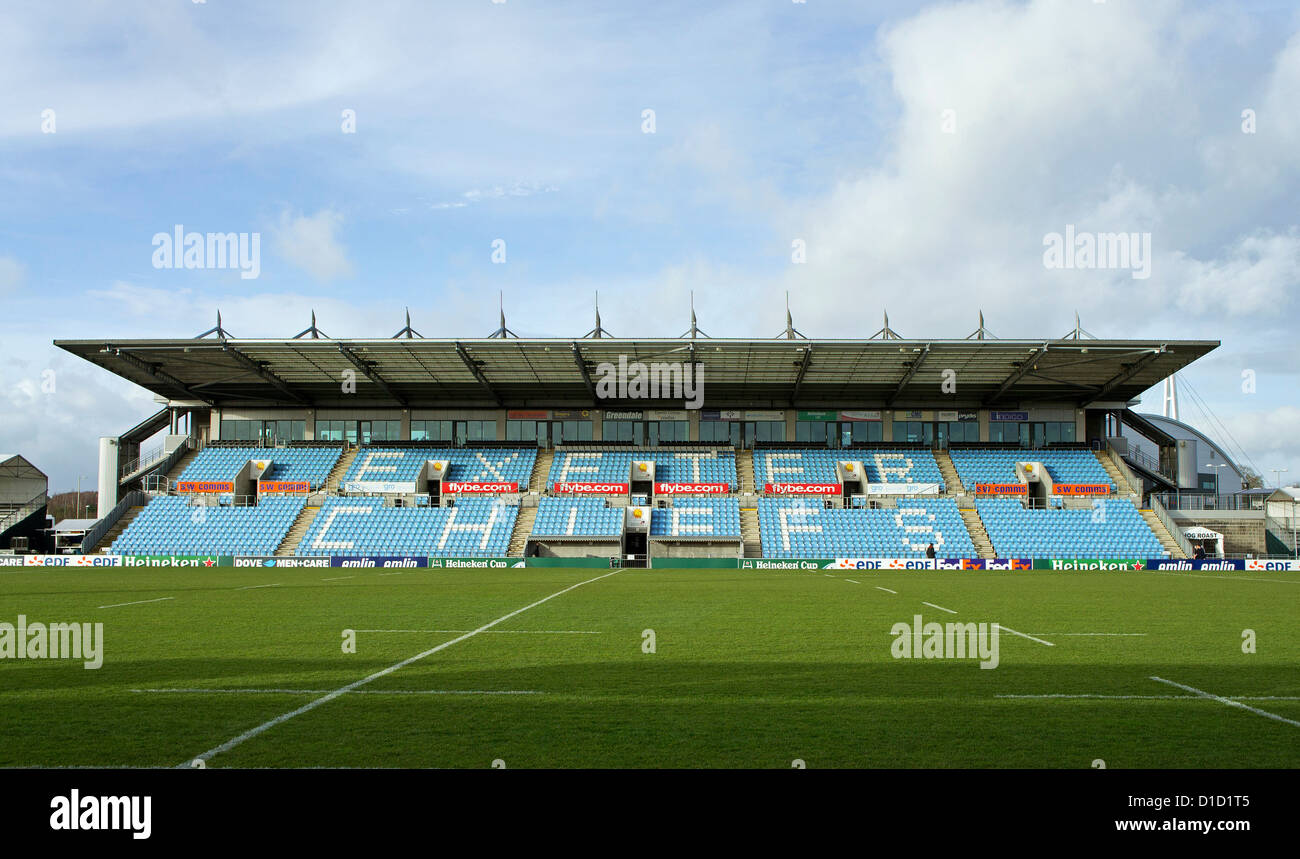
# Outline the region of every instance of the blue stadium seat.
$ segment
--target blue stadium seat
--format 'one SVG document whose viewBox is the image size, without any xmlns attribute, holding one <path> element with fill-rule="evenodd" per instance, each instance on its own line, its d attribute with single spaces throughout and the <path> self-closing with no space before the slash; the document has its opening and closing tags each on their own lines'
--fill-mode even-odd
<svg viewBox="0 0 1300 859">
<path fill-rule="evenodd" d="M 912 449 L 892 450 L 888 449 L 798 450 L 760 449 L 753 452 L 755 479 L 760 489 L 765 484 L 800 483 L 837 484 L 836 462 L 841 460 L 862 461 L 869 483 L 902 484 L 937 484 L 943 492 L 944 483 L 937 461 L 931 451 Z"/>
<path fill-rule="evenodd" d="M 375 446 L 360 448 L 343 481 L 411 482 L 415 480 L 424 464 L 430 460 L 448 461 L 446 480 L 462 482 L 517 482 L 522 490 L 527 489 L 538 453 L 535 448 L 498 449 L 494 448 L 444 448 L 440 447 L 400 448 Z"/>
<path fill-rule="evenodd" d="M 819 502 L 785 498 L 760 498 L 758 509 L 762 555 L 766 558 L 824 558 L 855 557 L 924 558 L 927 546 L 933 542 L 938 557 L 976 557 L 975 550 L 954 499 L 912 496 L 899 500 L 897 508 L 857 509 L 826 508 Z"/>
<path fill-rule="evenodd" d="M 299 555 L 424 555 L 438 557 L 485 557 L 506 555 L 519 507 L 490 499 L 466 499 L 451 507 L 387 507 L 379 497 L 346 497 L 330 496 L 325 502 L 302 539 L 298 551 Z"/>
<path fill-rule="evenodd" d="M 726 483 L 734 492 L 738 483 L 734 451 L 714 448 L 683 449 L 675 448 L 634 449 L 630 448 L 593 449 L 566 448 L 562 446 L 556 449 L 548 478 L 549 488 L 560 482 L 604 482 L 627 483 L 633 461 L 650 460 L 655 461 L 656 481 L 663 483 Z"/>
<path fill-rule="evenodd" d="M 177 479 L 179 481 L 232 481 L 242 466 L 250 460 L 270 459 L 272 464 L 260 479 L 286 481 L 308 481 L 314 489 L 324 485 L 329 474 L 342 454 L 342 447 L 302 447 L 272 448 L 250 447 L 208 447 L 199 452 Z"/>
<path fill-rule="evenodd" d="M 616 537 L 622 534 L 624 508 L 609 507 L 601 498 L 560 498 L 542 497 L 539 501 L 538 510 L 531 533 L 534 537 L 555 536 L 577 536 Z"/>
<path fill-rule="evenodd" d="M 740 522 L 739 501 L 734 498 L 676 498 L 671 506 L 652 509 L 650 533 L 652 537 L 710 537 L 712 536 L 740 539 Z"/>
<path fill-rule="evenodd" d="M 952 449 L 949 455 L 965 489 L 972 491 L 977 483 L 1007 484 L 1017 482 L 1015 467 L 1016 462 L 1042 462 L 1055 483 L 1070 484 L 1103 484 L 1115 488 L 1107 472 L 1092 451 L 1080 449 L 1040 450 L 1017 449 L 1009 450 Z"/>
<path fill-rule="evenodd" d="M 264 497 L 257 505 L 245 507 L 210 506 L 191 506 L 185 497 L 163 496 L 150 501 L 111 546 L 114 554 L 197 554 L 272 555 L 282 542 L 304 506 L 304 499 L 288 497 Z"/>
<path fill-rule="evenodd" d="M 976 498 L 977 509 L 997 555 L 1003 557 L 1079 558 L 1167 558 L 1167 551 L 1130 500 L 1116 498 L 1095 498 L 1089 508 L 1027 509 L 1019 500 L 1002 498 Z"/>
</svg>

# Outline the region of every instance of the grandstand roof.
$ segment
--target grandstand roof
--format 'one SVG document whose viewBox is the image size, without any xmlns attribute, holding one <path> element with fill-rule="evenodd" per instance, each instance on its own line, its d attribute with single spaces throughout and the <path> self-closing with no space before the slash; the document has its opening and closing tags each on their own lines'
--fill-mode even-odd
<svg viewBox="0 0 1300 859">
<path fill-rule="evenodd" d="M 1044 340 L 762 339 L 604 339 L 250 339 L 60 340 L 55 345 L 168 399 L 212 403 L 336 407 L 399 405 L 426 407 L 589 407 L 597 404 L 594 387 L 601 362 L 701 361 L 708 407 L 830 407 L 853 403 L 894 408 L 950 404 L 953 408 L 1056 401 L 1123 403 L 1219 346 L 1218 341 L 1059 339 Z M 941 393 L 947 370 L 955 371 L 956 394 Z M 356 394 L 341 393 L 346 371 L 355 372 Z"/>
</svg>

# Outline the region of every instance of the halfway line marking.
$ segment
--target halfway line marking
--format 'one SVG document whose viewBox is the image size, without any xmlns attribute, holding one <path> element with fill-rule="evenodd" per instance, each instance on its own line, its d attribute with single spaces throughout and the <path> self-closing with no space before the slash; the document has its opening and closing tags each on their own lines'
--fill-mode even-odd
<svg viewBox="0 0 1300 859">
<path fill-rule="evenodd" d="M 473 631 L 424 651 L 313 700 L 304 705 L 261 724 L 196 757 L 206 761 L 219 754 L 229 751 L 246 741 L 290 719 L 307 712 L 413 663 L 470 638 L 520 614 L 577 588 L 616 574 L 622 570 L 615 570 L 567 587 L 488 623 Z M 191 767 L 194 757 L 181 764 L 177 768 Z"/>
<path fill-rule="evenodd" d="M 859 581 L 845 578 L 847 579 L 844 580 L 850 582 L 857 584 L 862 584 Z"/>
<path fill-rule="evenodd" d="M 335 581 L 355 578 L 355 576 L 342 576 L 338 577 L 332 577 L 320 579 L 323 581 Z"/>
<path fill-rule="evenodd" d="M 253 586 L 248 586 L 235 589 L 237 590 L 242 590 L 255 589 L 275 587 L 280 586 L 281 583 L 272 583 L 268 584 Z"/>
<path fill-rule="evenodd" d="M 1289 719 L 1273 713 L 1249 706 L 1238 701 L 1216 695 L 1182 684 L 1156 676 L 1150 676 L 1152 680 L 1179 688 L 1205 698 L 1218 701 L 1227 705 L 1243 709 L 1261 716 L 1291 725 L 1300 728 L 1300 721 Z"/>
<path fill-rule="evenodd" d="M 154 599 L 137 601 L 118 604 L 106 605 L 98 606 L 97 608 L 101 609 L 134 605 L 150 603 L 175 599 L 174 596 Z"/>
<path fill-rule="evenodd" d="M 932 603 L 926 602 L 922 602 L 922 604 L 939 610 L 953 614 L 957 614 L 958 612 Z"/>
<path fill-rule="evenodd" d="M 884 587 L 876 586 L 876 589 L 884 591 L 893 594 L 897 595 L 897 592 Z"/>
</svg>

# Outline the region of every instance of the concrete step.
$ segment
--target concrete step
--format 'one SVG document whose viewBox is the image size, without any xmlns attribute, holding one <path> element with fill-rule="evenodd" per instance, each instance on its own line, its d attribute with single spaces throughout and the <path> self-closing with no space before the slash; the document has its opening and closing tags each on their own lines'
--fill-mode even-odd
<svg viewBox="0 0 1300 859">
<path fill-rule="evenodd" d="M 962 494 L 965 490 L 949 454 L 947 450 L 940 450 L 935 452 L 935 457 L 945 484 L 945 493 L 951 495 Z"/>
<path fill-rule="evenodd" d="M 509 557 L 522 557 L 527 541 L 531 533 L 538 510 L 537 506 L 520 507 L 507 552 Z"/>
<path fill-rule="evenodd" d="M 970 536 L 978 556 L 983 559 L 991 559 L 996 557 L 995 551 L 983 522 L 975 508 L 961 508 L 959 512 Z"/>
<path fill-rule="evenodd" d="M 339 486 L 359 452 L 360 448 L 349 448 L 344 451 L 335 466 L 330 472 L 326 481 L 326 488 L 327 494 L 333 495 L 337 493 Z"/>
<path fill-rule="evenodd" d="M 752 449 L 744 449 L 737 452 L 737 474 L 740 485 L 736 491 L 741 492 L 756 492 Z"/>
<path fill-rule="evenodd" d="M 305 506 L 287 533 L 284 539 L 274 554 L 278 557 L 286 557 L 296 555 L 302 540 L 310 526 L 320 511 L 321 507 Z"/>
<path fill-rule="evenodd" d="M 554 457 L 554 449 L 539 449 L 534 468 L 529 481 L 528 490 L 533 492 L 544 493 Z"/>
<path fill-rule="evenodd" d="M 86 552 L 88 554 L 92 552 L 108 553 L 111 549 L 112 544 L 126 529 L 145 507 L 143 505 L 129 508 L 119 520 L 95 546 L 89 548 Z"/>
<path fill-rule="evenodd" d="M 1184 558 L 1185 554 L 1169 531 L 1160 520 L 1152 509 L 1143 509 L 1139 511 L 1142 517 L 1161 542 L 1168 554 L 1174 558 Z"/>
</svg>

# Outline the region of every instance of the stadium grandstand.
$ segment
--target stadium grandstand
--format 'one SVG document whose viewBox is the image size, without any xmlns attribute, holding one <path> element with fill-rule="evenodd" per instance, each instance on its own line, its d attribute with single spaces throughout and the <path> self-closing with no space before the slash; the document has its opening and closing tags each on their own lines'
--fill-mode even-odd
<svg viewBox="0 0 1300 859">
<path fill-rule="evenodd" d="M 1183 558 L 1193 547 L 1159 499 L 1185 473 L 1199 479 L 1178 457 L 1197 455 L 1176 432 L 1133 411 L 1138 396 L 1219 346 L 1214 341 L 1096 340 L 1078 328 L 1065 337 L 1031 340 L 994 339 L 982 328 L 968 339 L 904 339 L 887 326 L 868 339 L 807 339 L 786 317 L 786 332 L 771 339 L 709 338 L 694 328 L 683 338 L 616 339 L 599 327 L 583 338 L 518 338 L 502 327 L 487 338 L 424 339 L 409 325 L 391 339 L 331 339 L 313 326 L 294 339 L 238 339 L 220 326 L 193 339 L 55 341 L 66 351 L 154 393 L 159 410 L 120 436 L 100 439 L 99 518 L 81 545 L 84 553 L 275 557 L 606 558 L 615 563 L 653 566 L 656 558 Z M 702 396 L 694 403 L 682 394 L 603 387 L 610 367 L 658 368 L 663 379 L 694 378 Z"/>
</svg>

